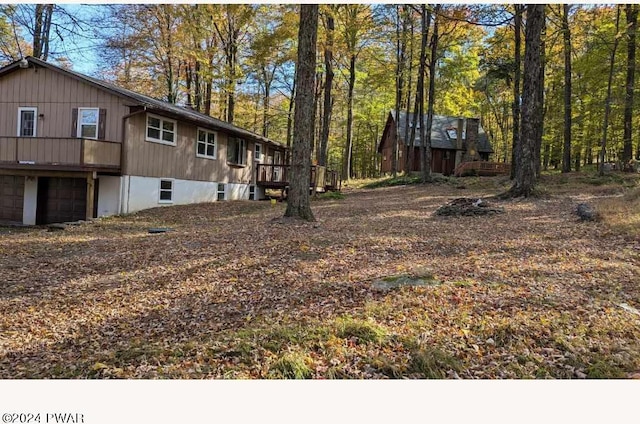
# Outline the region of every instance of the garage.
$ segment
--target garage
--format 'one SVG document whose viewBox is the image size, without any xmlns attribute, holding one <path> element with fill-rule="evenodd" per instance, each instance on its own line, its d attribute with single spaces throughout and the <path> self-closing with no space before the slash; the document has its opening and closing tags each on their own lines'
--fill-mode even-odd
<svg viewBox="0 0 640 424">
<path fill-rule="evenodd" d="M 83 178 L 72 178 L 40 177 L 38 180 L 38 187 L 36 221 L 38 225 L 82 220 L 86 219 L 87 181 Z"/>
<path fill-rule="evenodd" d="M 23 223 L 23 205 L 25 177 L 21 176 L 0 176 L 0 223 Z"/>
</svg>

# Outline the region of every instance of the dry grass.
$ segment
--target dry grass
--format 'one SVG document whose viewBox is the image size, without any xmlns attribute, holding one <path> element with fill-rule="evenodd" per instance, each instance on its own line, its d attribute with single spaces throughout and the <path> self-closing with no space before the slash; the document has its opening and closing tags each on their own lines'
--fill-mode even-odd
<svg viewBox="0 0 640 424">
<path fill-rule="evenodd" d="M 604 222 L 615 231 L 640 239 L 640 187 L 627 192 L 621 196 L 603 199 L 599 199 L 597 203 L 598 210 L 602 216 Z"/>
</svg>

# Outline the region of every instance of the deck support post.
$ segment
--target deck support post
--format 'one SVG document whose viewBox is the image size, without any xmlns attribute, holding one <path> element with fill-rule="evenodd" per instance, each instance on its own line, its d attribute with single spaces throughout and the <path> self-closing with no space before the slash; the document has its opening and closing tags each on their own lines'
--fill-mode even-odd
<svg viewBox="0 0 640 424">
<path fill-rule="evenodd" d="M 97 176 L 95 172 L 87 172 L 87 184 L 86 207 L 86 220 L 93 218 L 94 212 L 95 188 L 95 180 Z"/>
</svg>

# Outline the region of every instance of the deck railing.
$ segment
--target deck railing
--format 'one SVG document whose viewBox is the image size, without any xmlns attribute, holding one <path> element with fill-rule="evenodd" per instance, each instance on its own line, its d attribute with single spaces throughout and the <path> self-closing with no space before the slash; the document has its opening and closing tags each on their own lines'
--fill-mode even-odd
<svg viewBox="0 0 640 424">
<path fill-rule="evenodd" d="M 289 185 L 290 165 L 276 164 L 258 164 L 256 168 L 256 184 L 268 188 L 284 188 Z M 329 170 L 325 167 L 315 165 L 311 167 L 311 172 L 309 186 L 317 191 L 332 190 L 338 190 L 340 182 L 338 172 Z"/>
<path fill-rule="evenodd" d="M 472 174 L 486 176 L 502 175 L 510 173 L 510 163 L 503 163 L 480 161 L 473 161 L 471 162 L 465 162 L 457 166 L 454 171 L 454 176 L 458 177 L 460 176 Z"/>
<path fill-rule="evenodd" d="M 100 140 L 75 138 L 27 137 L 0 137 L 0 166 L 5 165 L 26 165 L 104 168 L 119 170 L 121 166 L 121 143 L 117 142 Z"/>
</svg>

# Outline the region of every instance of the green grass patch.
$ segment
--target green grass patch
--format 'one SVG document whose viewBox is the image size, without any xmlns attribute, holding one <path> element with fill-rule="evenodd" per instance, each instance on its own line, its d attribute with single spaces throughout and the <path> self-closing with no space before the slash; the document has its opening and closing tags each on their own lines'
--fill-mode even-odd
<svg viewBox="0 0 640 424">
<path fill-rule="evenodd" d="M 430 379 L 443 379 L 447 377 L 447 373 L 451 370 L 459 372 L 463 369 L 458 359 L 436 348 L 428 348 L 426 349 L 421 349 L 413 353 L 411 359 L 409 367 L 409 372 L 419 374 L 425 378 Z"/>
<path fill-rule="evenodd" d="M 282 356 L 269 367 L 268 376 L 269 378 L 280 379 L 309 379 L 312 375 L 312 370 L 310 365 L 313 361 L 309 357 L 297 352 L 289 352 Z"/>
<path fill-rule="evenodd" d="M 346 197 L 345 196 L 342 192 L 338 191 L 327 191 L 316 196 L 315 199 L 320 200 L 342 200 Z"/>
<path fill-rule="evenodd" d="M 386 335 L 386 331 L 380 326 L 369 321 L 358 320 L 351 318 L 341 318 L 336 321 L 337 330 L 336 333 L 338 337 L 345 339 L 355 339 L 359 343 L 379 343 L 383 341 Z"/>
<path fill-rule="evenodd" d="M 603 357 L 595 359 L 595 361 L 586 368 L 587 378 L 594 379 L 617 379 L 624 378 L 626 374 L 622 366 L 616 362 Z"/>
</svg>

